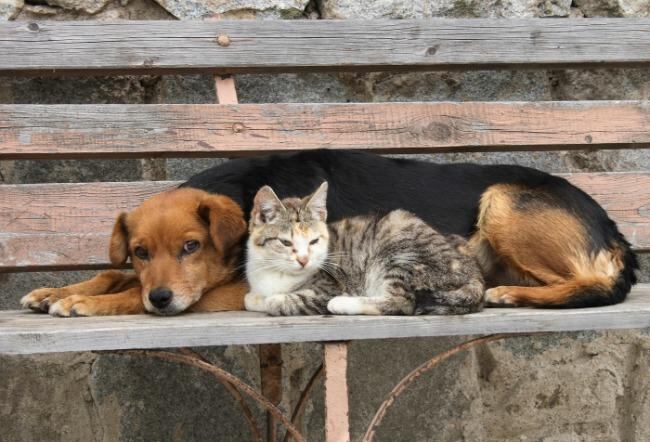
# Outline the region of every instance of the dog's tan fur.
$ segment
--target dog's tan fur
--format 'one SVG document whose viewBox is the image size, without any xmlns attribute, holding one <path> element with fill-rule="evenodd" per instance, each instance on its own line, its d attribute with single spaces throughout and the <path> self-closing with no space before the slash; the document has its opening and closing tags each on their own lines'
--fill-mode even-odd
<svg viewBox="0 0 650 442">
<path fill-rule="evenodd" d="M 109 255 L 113 265 L 124 264 L 130 256 L 136 274 L 130 274 L 112 270 L 102 272 L 90 280 L 58 289 L 48 288 L 35 290 L 23 298 L 23 305 L 32 309 L 46 311 L 58 316 L 135 314 L 147 311 L 157 312 L 148 299 L 149 292 L 156 287 L 169 287 L 173 292 L 172 310 L 164 313 L 171 314 L 186 310 L 199 311 L 243 310 L 243 297 L 248 290 L 246 283 L 237 278 L 236 268 L 240 254 L 240 241 L 247 229 L 241 208 L 229 198 L 194 189 L 185 188 L 173 190 L 154 196 L 129 213 L 122 213 L 117 218 L 109 246 Z M 197 252 L 181 257 L 182 245 L 188 240 L 196 240 L 201 244 Z M 136 247 L 145 247 L 151 256 L 145 261 L 132 254 Z"/>
<path fill-rule="evenodd" d="M 601 251 L 597 256 L 588 256 L 587 251 L 587 233 L 584 227 L 569 213 L 559 208 L 541 206 L 523 211 L 516 207 L 516 199 L 520 191 L 525 191 L 512 185 L 494 185 L 483 194 L 480 204 L 477 231 L 470 241 L 473 252 L 478 259 L 490 288 L 486 293 L 486 301 L 493 304 L 541 306 L 551 306 L 561 304 L 572 294 L 583 288 L 600 287 L 607 290 L 612 287 L 623 265 L 621 255 L 616 248 Z"/>
</svg>

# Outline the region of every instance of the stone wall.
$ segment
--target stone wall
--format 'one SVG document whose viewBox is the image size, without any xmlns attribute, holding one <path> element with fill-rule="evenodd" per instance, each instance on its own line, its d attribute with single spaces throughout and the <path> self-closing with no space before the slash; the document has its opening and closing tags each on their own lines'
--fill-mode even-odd
<svg viewBox="0 0 650 442">
<path fill-rule="evenodd" d="M 515 339 L 485 346 L 454 358 L 421 379 L 397 403 L 380 430 L 380 440 L 501 441 L 650 441 L 650 334 L 649 330 L 622 332 L 590 332 Z M 226 391 L 201 372 L 172 364 L 128 356 L 79 353 L 48 356 L 0 357 L 0 440 L 15 441 L 45 440 L 248 440 L 248 428 Z M 29 20 L 202 19 L 218 14 L 235 19 L 409 18 L 432 17 L 564 17 L 568 20 L 600 16 L 633 17 L 650 16 L 650 0 L 156 0 L 0 0 L 0 20 Z M 513 71 L 480 71 L 467 73 L 244 75 L 236 77 L 241 102 L 311 102 L 646 99 L 650 98 L 650 75 L 640 69 L 595 70 Z M 215 95 L 211 78 L 201 76 L 44 79 L 0 79 L 0 103 L 212 103 Z M 351 422 L 354 440 L 358 440 L 384 395 L 408 370 L 463 338 L 352 343 L 350 356 Z M 0 183 L 14 183 L 182 179 L 222 160 L 216 159 L 174 159 L 166 160 L 56 161 L 0 161 Z M 444 162 L 510 163 L 534 166 L 550 172 L 650 170 L 650 151 L 625 151 L 595 151 L 427 155 L 422 158 Z M 300 390 L 320 361 L 319 344 L 284 345 L 284 408 L 296 402 Z M 87 276 L 89 272 L 0 274 L 0 309 L 17 308 L 20 296 L 36 286 L 65 284 Z M 259 384 L 255 346 L 201 349 L 208 357 L 252 383 Z M 302 426 L 311 441 L 323 439 L 322 395 L 319 391 L 308 406 Z M 642 256 L 642 280 L 650 282 L 650 258 Z"/>
</svg>

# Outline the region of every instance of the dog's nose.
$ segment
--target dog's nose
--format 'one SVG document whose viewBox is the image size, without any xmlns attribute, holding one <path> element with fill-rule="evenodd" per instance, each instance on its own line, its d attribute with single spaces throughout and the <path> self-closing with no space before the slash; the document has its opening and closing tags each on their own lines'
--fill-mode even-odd
<svg viewBox="0 0 650 442">
<path fill-rule="evenodd" d="M 171 301 L 173 296 L 173 292 L 169 289 L 165 287 L 159 287 L 150 291 L 149 295 L 149 299 L 153 306 L 159 309 L 163 309 L 169 305 Z"/>
</svg>

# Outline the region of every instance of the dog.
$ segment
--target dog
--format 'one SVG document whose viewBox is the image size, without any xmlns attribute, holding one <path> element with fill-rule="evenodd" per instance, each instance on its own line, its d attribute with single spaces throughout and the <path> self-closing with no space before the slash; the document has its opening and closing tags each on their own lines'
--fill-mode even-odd
<svg viewBox="0 0 650 442">
<path fill-rule="evenodd" d="M 401 209 L 411 211 L 442 233 L 458 234 L 468 238 L 470 251 L 477 259 L 489 288 L 485 294 L 488 305 L 566 308 L 609 305 L 623 301 L 636 280 L 637 259 L 629 244 L 603 209 L 588 195 L 564 179 L 530 168 L 509 165 L 439 164 L 413 160 L 388 158 L 356 151 L 315 150 L 291 154 L 264 156 L 233 160 L 195 175 L 177 189 L 152 197 L 130 213 L 118 215 L 112 235 L 109 254 L 114 265 L 132 259 L 135 275 L 108 270 L 87 281 L 58 289 L 38 289 L 23 298 L 22 306 L 59 316 L 125 314 L 148 312 L 165 315 L 191 311 L 240 310 L 247 287 L 241 271 L 246 221 L 255 194 L 262 185 L 272 185 L 280 198 L 306 194 L 324 180 L 331 184 L 327 204 L 331 222 L 350 216 Z"/>
</svg>

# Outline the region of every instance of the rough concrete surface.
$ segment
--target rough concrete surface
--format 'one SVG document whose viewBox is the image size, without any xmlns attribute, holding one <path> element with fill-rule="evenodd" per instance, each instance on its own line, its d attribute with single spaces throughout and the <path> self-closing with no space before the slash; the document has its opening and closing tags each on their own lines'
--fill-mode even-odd
<svg viewBox="0 0 650 442">
<path fill-rule="evenodd" d="M 456 356 L 416 381 L 387 414 L 377 437 L 382 441 L 650 441 L 650 330 L 607 332 L 588 332 L 517 338 L 490 344 Z M 232 398 L 220 384 L 196 369 L 131 355 L 77 353 L 45 356 L 0 357 L 0 441 L 249 440 L 249 430 Z M 235 19 L 404 18 L 435 17 L 563 17 L 568 20 L 599 16 L 638 17 L 650 15 L 649 0 L 158 0 L 0 0 L 0 20 L 97 20 L 198 19 L 218 16 Z M 649 99 L 650 73 L 641 69 L 410 73 L 244 75 L 236 77 L 240 102 L 329 102 Z M 213 80 L 205 76 L 0 79 L 0 103 L 209 103 L 215 100 Z M 351 431 L 357 441 L 390 388 L 413 367 L 465 338 L 354 342 L 350 349 Z M 58 161 L 0 161 L 0 183 L 12 183 L 183 179 L 224 159 L 172 159 L 164 160 Z M 650 170 L 649 150 L 610 151 L 474 153 L 418 156 L 429 161 L 524 164 L 552 172 Z M 319 344 L 284 345 L 284 410 L 296 404 L 302 388 L 322 360 Z M 93 272 L 0 274 L 0 309 L 17 309 L 19 297 L 36 286 L 66 284 L 86 277 Z M 254 385 L 259 385 L 257 350 L 254 346 L 200 349 L 204 355 Z M 323 397 L 319 384 L 300 424 L 310 441 L 323 440 Z M 650 255 L 642 255 L 641 281 L 650 282 Z M 264 413 L 251 403 L 257 421 L 264 422 Z"/>
</svg>

